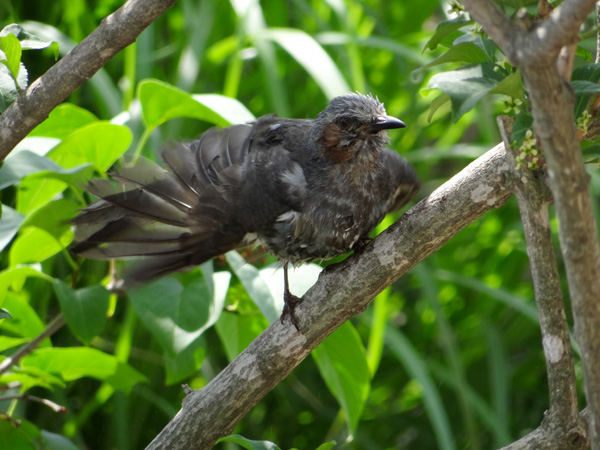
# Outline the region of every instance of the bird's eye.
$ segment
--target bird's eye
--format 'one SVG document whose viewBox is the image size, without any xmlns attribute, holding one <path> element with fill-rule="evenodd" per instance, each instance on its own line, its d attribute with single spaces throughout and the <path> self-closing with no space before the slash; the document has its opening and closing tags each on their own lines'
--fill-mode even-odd
<svg viewBox="0 0 600 450">
<path fill-rule="evenodd" d="M 344 128 L 348 128 L 351 122 L 350 118 L 346 117 L 347 116 L 342 116 L 339 120 L 339 122 L 340 126 Z"/>
</svg>

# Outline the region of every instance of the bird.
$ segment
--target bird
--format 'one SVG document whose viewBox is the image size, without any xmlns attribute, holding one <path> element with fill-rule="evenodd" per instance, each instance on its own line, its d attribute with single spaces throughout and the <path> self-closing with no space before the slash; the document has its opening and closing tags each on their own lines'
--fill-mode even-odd
<svg viewBox="0 0 600 450">
<path fill-rule="evenodd" d="M 397 211 L 410 201 L 421 186 L 416 172 L 404 158 L 388 148 L 387 130 L 407 127 L 404 122 L 387 114 L 384 106 L 375 96 L 351 93 L 333 98 L 315 119 L 287 119 L 271 114 L 259 118 L 253 123 L 211 128 L 194 141 L 168 145 L 160 152 L 165 167 L 141 158 L 134 164 L 124 164 L 110 173 L 110 179 L 100 178 L 90 181 L 85 189 L 99 199 L 81 210 L 73 220 L 75 237 L 72 253 L 86 258 L 109 259 L 137 256 L 144 258 L 123 274 L 125 288 L 176 272 L 188 270 L 228 251 L 259 243 L 284 263 L 284 307 L 280 322 L 288 315 L 295 328 L 299 330 L 295 309 L 300 299 L 290 292 L 288 280 L 288 263 L 296 266 L 310 261 L 330 259 L 353 251 L 360 251 L 369 241 L 369 235 L 388 213 Z"/>
</svg>

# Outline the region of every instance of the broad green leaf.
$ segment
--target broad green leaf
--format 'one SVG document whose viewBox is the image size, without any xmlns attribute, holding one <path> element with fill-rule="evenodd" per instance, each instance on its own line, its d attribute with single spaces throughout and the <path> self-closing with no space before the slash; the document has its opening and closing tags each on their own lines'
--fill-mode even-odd
<svg viewBox="0 0 600 450">
<path fill-rule="evenodd" d="M 312 355 L 327 386 L 345 412 L 351 433 L 355 434 L 370 388 L 370 376 L 366 353 L 357 331 L 350 322 L 346 322 L 326 339 L 313 351 Z"/>
<path fill-rule="evenodd" d="M 436 28 L 436 30 L 434 34 L 431 38 L 425 45 L 424 49 L 435 50 L 442 40 L 456 31 L 465 26 L 474 22 L 462 17 L 457 18 L 441 22 Z"/>
<path fill-rule="evenodd" d="M 36 227 L 27 227 L 22 230 L 10 249 L 9 256 L 10 266 L 14 267 L 21 264 L 36 263 L 44 261 L 59 252 L 72 241 L 72 233 L 68 236 L 64 236 L 59 240 L 51 234 L 46 231 Z"/>
<path fill-rule="evenodd" d="M 313 38 L 306 33 L 298 29 L 276 28 L 270 28 L 261 32 L 257 37 L 271 39 L 279 45 L 287 52 L 308 72 L 328 98 L 332 98 L 336 96 L 345 94 L 351 90 L 340 71 L 328 54 Z"/>
<path fill-rule="evenodd" d="M 483 62 L 488 62 L 488 57 L 484 51 L 478 46 L 470 42 L 465 42 L 453 46 L 446 52 L 434 60 L 413 72 L 413 76 L 416 76 L 420 73 L 428 68 L 438 65 L 453 62 L 461 62 L 469 64 Z"/>
<path fill-rule="evenodd" d="M 69 169 L 86 164 L 93 164 L 98 171 L 105 173 L 113 164 L 128 148 L 132 140 L 132 133 L 127 127 L 103 121 L 98 121 L 84 125 L 69 135 L 58 145 L 49 152 L 48 156 L 63 167 Z"/>
<path fill-rule="evenodd" d="M 10 287 L 15 291 L 21 291 L 27 278 L 32 277 L 41 278 L 52 283 L 53 278 L 31 267 L 21 266 L 23 267 L 11 268 L 6 269 L 0 272 L 0 295 Z"/>
<path fill-rule="evenodd" d="M 224 127 L 234 123 L 228 119 L 241 119 L 245 122 L 252 116 L 240 103 L 227 97 L 208 95 L 210 96 L 194 96 L 173 86 L 157 80 L 148 79 L 139 83 L 138 94 L 141 104 L 144 121 L 148 127 L 152 129 L 175 117 L 190 117 L 216 124 Z"/>
<path fill-rule="evenodd" d="M 120 362 L 116 357 L 92 348 L 84 347 L 66 347 L 62 348 L 53 348 L 37 349 L 29 355 L 23 358 L 21 365 L 25 368 L 34 367 L 58 375 L 65 381 L 73 381 L 85 377 L 92 377 L 106 382 L 118 390 L 129 391 L 135 384 L 147 381 L 144 376 L 127 364 Z"/>
<path fill-rule="evenodd" d="M 21 54 L 22 52 L 21 45 L 17 37 L 14 34 L 10 33 L 4 36 L 0 36 L 0 62 L 6 65 L 9 69 L 14 79 L 18 79 L 21 60 Z"/>
<path fill-rule="evenodd" d="M 281 307 L 276 300 L 271 291 L 266 281 L 261 277 L 258 269 L 248 263 L 235 251 L 229 251 L 225 256 L 228 263 L 231 268 L 240 280 L 250 297 L 271 324 L 280 317 Z"/>
<path fill-rule="evenodd" d="M 0 307 L 10 311 L 13 319 L 0 321 L 0 329 L 8 331 L 11 334 L 22 337 L 33 338 L 37 336 L 45 329 L 45 325 L 34 310 L 29 304 L 25 295 L 7 291 L 0 299 Z M 47 345 L 49 341 L 45 341 L 42 346 Z"/>
<path fill-rule="evenodd" d="M 438 89 L 450 96 L 454 115 L 454 120 L 456 121 L 475 106 L 478 101 L 480 100 L 502 81 L 506 77 L 499 73 L 500 67 L 490 63 L 483 63 L 481 64 L 472 65 L 453 71 L 444 72 L 434 75 L 431 79 L 428 86 L 429 89 Z"/>
<path fill-rule="evenodd" d="M 496 86 L 489 92 L 492 94 L 497 94 L 506 95 L 515 98 L 523 100 L 524 98 L 523 88 L 523 84 L 521 76 L 520 71 L 517 71 L 512 73 L 505 78 Z"/>
<path fill-rule="evenodd" d="M 59 50 L 58 43 L 53 41 L 44 40 L 35 35 L 30 33 L 20 25 L 12 23 L 6 26 L 0 32 L 0 38 L 9 35 L 13 35 L 17 37 L 23 50 L 37 50 L 46 48 L 50 48 L 54 54 L 55 60 L 58 56 L 58 52 Z"/>
<path fill-rule="evenodd" d="M 15 81 L 9 68 L 3 64 L 0 64 L 0 113 L 4 111 L 17 97 L 18 93 Z M 28 73 L 24 65 L 20 62 L 17 80 L 18 85 L 21 89 L 25 89 L 28 84 Z"/>
<path fill-rule="evenodd" d="M 44 450 L 78 450 L 78 448 L 75 444 L 65 437 L 59 434 L 53 433 L 45 430 L 41 430 L 41 442 Z"/>
<path fill-rule="evenodd" d="M 516 148 L 520 147 L 525 137 L 526 131 L 533 129 L 533 120 L 532 116 L 528 113 L 521 113 L 515 116 L 515 120 L 513 124 L 511 139 L 511 143 L 516 143 Z"/>
<path fill-rule="evenodd" d="M 6 159 L 3 165 L 0 169 L 0 189 L 3 189 L 13 184 L 28 175 L 41 171 L 59 171 L 63 169 L 60 166 L 51 160 L 27 150 L 23 150 L 18 152 L 10 154 Z"/>
<path fill-rule="evenodd" d="M 92 123 L 98 121 L 97 117 L 87 110 L 73 104 L 65 103 L 58 106 L 49 114 L 48 118 L 31 131 L 28 136 L 45 136 L 59 139 L 63 139 L 76 130 L 84 126 Z"/>
<path fill-rule="evenodd" d="M 4 249 L 11 241 L 18 231 L 25 219 L 24 215 L 5 205 L 2 205 L 2 215 L 0 218 L 0 251 Z"/>
<path fill-rule="evenodd" d="M 197 372 L 200 368 L 205 358 L 205 350 L 201 339 L 197 339 L 182 351 L 178 353 L 173 357 L 166 353 L 164 355 L 164 361 L 166 373 L 165 383 L 168 385 L 172 385 L 180 382 Z"/>
<path fill-rule="evenodd" d="M 243 124 L 253 122 L 255 119 L 254 115 L 241 103 L 237 100 L 229 97 L 213 94 L 196 94 L 191 96 L 194 100 L 210 109 L 219 115 L 231 124 Z"/>
<path fill-rule="evenodd" d="M 35 450 L 40 449 L 36 443 L 40 436 L 40 430 L 34 425 L 26 420 L 21 420 L 20 426 L 16 427 L 7 420 L 0 420 L 0 435 L 2 438 L 2 445 L 4 449 L 19 450 Z"/>
<path fill-rule="evenodd" d="M 571 78 L 571 83 L 578 83 L 582 81 L 592 83 L 596 86 L 600 80 L 600 63 L 590 64 L 583 65 L 574 69 Z M 588 105 L 592 93 L 580 93 L 578 96 L 576 92 L 575 117 L 579 117 Z M 575 86 L 573 86 L 574 90 Z"/>
<path fill-rule="evenodd" d="M 29 341 L 29 339 L 25 338 L 19 338 L 4 336 L 0 336 L 0 351 L 3 352 L 6 350 L 19 346 Z M 1 318 L 13 318 L 9 315 Z M 7 312 L 7 310 L 0 308 L 1 311 Z"/>
<path fill-rule="evenodd" d="M 70 220 L 77 215 L 79 205 L 70 200 L 64 199 L 52 201 L 41 207 L 31 214 L 24 222 L 22 227 L 33 226 L 45 230 L 57 239 L 62 241 L 64 245 L 71 243 L 66 241 L 64 236 L 65 232 L 71 232 L 71 228 Z"/>
<path fill-rule="evenodd" d="M 66 189 L 68 185 L 62 181 L 51 178 L 36 178 L 34 173 L 31 178 L 28 177 L 22 180 L 18 187 L 17 198 L 17 210 L 22 213 L 29 214 L 49 202 Z"/>
<path fill-rule="evenodd" d="M 93 338 L 100 334 L 106 322 L 106 315 L 108 307 L 109 294 L 104 287 L 97 285 L 75 290 L 66 285 L 63 281 L 56 279 L 53 284 L 53 288 L 61 306 L 61 310 L 66 320 L 67 324 L 75 336 L 87 346 Z"/>
<path fill-rule="evenodd" d="M 435 114 L 440 108 L 452 100 L 449 95 L 443 93 L 437 97 L 431 102 L 430 107 L 430 111 L 428 116 L 428 120 L 430 123 Z M 449 107 L 444 111 L 449 112 Z"/>
<path fill-rule="evenodd" d="M 318 447 L 317 448 L 316 450 L 329 450 L 333 448 L 334 448 L 337 443 L 336 441 L 331 441 L 322 444 Z"/>
<path fill-rule="evenodd" d="M 576 95 L 593 94 L 600 92 L 600 85 L 589 81 L 581 80 L 573 80 L 571 83 L 573 90 Z"/>
<path fill-rule="evenodd" d="M 268 321 L 262 316 L 257 314 L 253 315 L 245 315 L 233 312 L 224 311 L 215 325 L 215 329 L 219 337 L 229 361 L 233 361 L 255 338 L 261 334 L 268 325 Z"/>
<path fill-rule="evenodd" d="M 217 443 L 226 442 L 232 442 L 239 445 L 244 448 L 248 450 L 282 450 L 277 445 L 272 442 L 268 441 L 257 441 L 248 439 L 240 435 L 231 435 L 222 438 L 217 441 Z"/>
<path fill-rule="evenodd" d="M 166 353 L 172 358 L 192 344 L 202 333 L 217 321 L 222 311 L 230 275 L 226 272 L 214 274 L 218 281 L 214 283 L 215 289 L 211 292 L 203 276 L 184 287 L 175 277 L 165 278 L 143 286 L 137 287 L 129 291 L 129 296 L 138 314 L 144 323 L 152 333 Z"/>
</svg>

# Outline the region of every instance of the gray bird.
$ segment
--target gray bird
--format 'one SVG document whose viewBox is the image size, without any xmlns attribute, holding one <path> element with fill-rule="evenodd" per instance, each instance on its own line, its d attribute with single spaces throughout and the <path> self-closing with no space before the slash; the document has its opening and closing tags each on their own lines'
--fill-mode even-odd
<svg viewBox="0 0 600 450">
<path fill-rule="evenodd" d="M 126 286 L 150 280 L 173 272 L 187 270 L 225 252 L 258 242 L 274 255 L 284 261 L 285 305 L 282 321 L 288 312 L 293 325 L 298 328 L 294 308 L 299 300 L 288 291 L 287 265 L 332 258 L 363 246 L 369 235 L 386 214 L 404 206 L 419 189 L 419 181 L 412 167 L 396 153 L 385 147 L 389 142 L 386 130 L 406 127 L 403 121 L 387 115 L 382 103 L 370 96 L 349 94 L 332 99 L 315 120 L 286 119 L 271 115 L 262 117 L 252 124 L 210 129 L 195 141 L 166 148 L 161 154 L 167 169 L 144 160 L 131 167 L 124 166 L 111 174 L 112 182 L 103 178 L 91 181 L 86 190 L 101 199 L 86 208 L 74 219 L 76 244 L 72 248 L 73 252 L 86 258 L 107 259 L 134 256 L 146 257 L 124 275 Z"/>
</svg>

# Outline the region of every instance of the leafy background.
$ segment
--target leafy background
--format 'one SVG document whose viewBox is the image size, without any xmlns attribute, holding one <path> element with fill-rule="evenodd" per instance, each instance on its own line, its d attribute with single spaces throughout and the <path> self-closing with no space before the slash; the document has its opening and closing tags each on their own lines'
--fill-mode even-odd
<svg viewBox="0 0 600 450">
<path fill-rule="evenodd" d="M 0 409 L 22 424 L 0 417 L 0 437 L 13 448 L 143 449 L 178 411 L 183 397 L 181 382 L 199 390 L 277 317 L 281 303 L 281 273 L 274 260 L 256 251 L 230 253 L 187 274 L 166 278 L 118 297 L 107 289 L 123 265 L 76 258 L 67 251 L 74 235 L 67 221 L 92 200 L 80 187 L 93 176 L 103 176 L 125 152 L 156 159 L 161 146 L 170 141 L 195 138 L 211 126 L 242 122 L 270 113 L 299 118 L 315 117 L 330 97 L 350 91 L 370 92 L 385 102 L 388 113 L 406 121 L 408 128 L 390 133 L 393 147 L 414 165 L 424 184 L 416 202 L 499 141 L 494 116 L 520 101 L 518 145 L 530 124 L 519 75 L 469 19 L 449 13 L 447 4 L 430 0 L 395 2 L 373 0 L 205 1 L 180 0 L 93 78 L 69 98 L 12 153 L 0 170 L 0 197 L 2 201 L 0 306 L 13 317 L 0 319 L 0 350 L 4 359 L 63 316 L 67 324 L 0 378 Z M 544 361 L 524 241 L 515 200 L 473 224 L 379 296 L 365 313 L 345 324 L 249 413 L 220 448 L 251 447 L 248 439 L 273 441 L 281 448 L 328 448 L 335 439 L 337 448 L 482 449 L 507 444 L 538 425 L 548 404 Z M 16 23 L 48 45 L 27 46 L 20 36 L 22 65 L 5 51 L 0 89 L 16 90 L 10 76 L 18 72 L 20 85 L 36 78 L 54 63 L 57 45 L 61 56 L 93 30 L 103 18 L 122 4 L 114 0 L 0 1 L 0 26 Z M 582 115 L 600 73 L 590 59 L 596 37 L 585 31 L 578 52 L 578 115 Z M 292 290 L 299 295 L 313 283 L 320 269 L 310 264 L 292 273 Z M 50 400 L 68 409 L 61 415 L 41 403 L 3 398 L 25 393 Z M 534 13 L 535 2 L 499 2 L 509 12 L 524 4 Z M 590 165 L 593 193 L 598 198 L 600 183 L 594 166 Z M 1 42 L 3 51 L 15 43 L 11 37 Z M 594 158 L 594 142 L 587 142 L 586 151 Z M 380 230 L 396 218 L 387 217 Z"/>
</svg>

